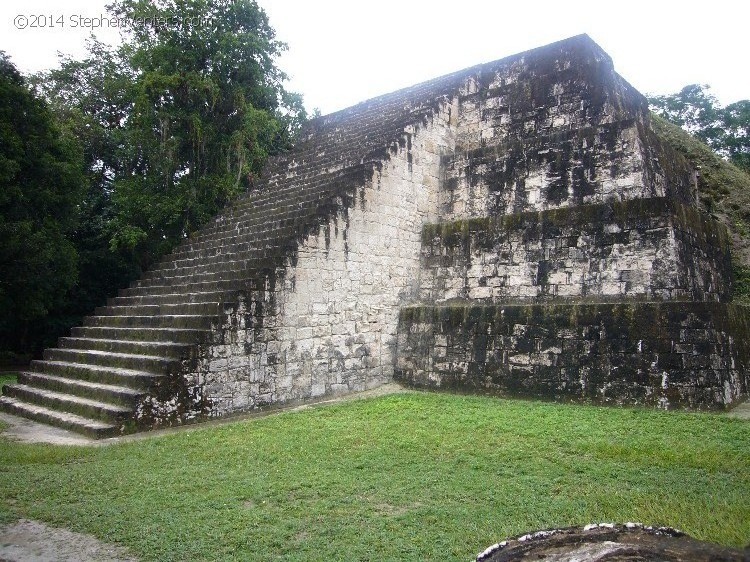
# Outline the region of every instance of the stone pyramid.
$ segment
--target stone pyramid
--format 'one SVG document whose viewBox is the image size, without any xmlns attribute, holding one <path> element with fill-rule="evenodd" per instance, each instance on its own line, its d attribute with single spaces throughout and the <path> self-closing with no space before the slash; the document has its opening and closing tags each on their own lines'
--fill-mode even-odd
<svg viewBox="0 0 750 562">
<path fill-rule="evenodd" d="M 724 409 L 748 392 L 748 314 L 733 303 L 728 235 L 723 227 L 697 211 L 695 171 L 651 132 L 646 99 L 615 73 L 610 57 L 587 36 L 579 36 L 385 95 L 310 122 L 295 149 L 270 161 L 258 185 L 76 328 L 2 391 L 2 410 L 101 438 L 372 388 L 394 379 L 417 386 L 600 403 Z"/>
</svg>

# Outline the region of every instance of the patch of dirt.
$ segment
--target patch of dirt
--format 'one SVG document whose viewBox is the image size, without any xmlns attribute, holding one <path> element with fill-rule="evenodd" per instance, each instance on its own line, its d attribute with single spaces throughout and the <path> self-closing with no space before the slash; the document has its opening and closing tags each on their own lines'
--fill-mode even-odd
<svg viewBox="0 0 750 562">
<path fill-rule="evenodd" d="M 22 519 L 15 523 L 0 527 L 0 562 L 137 562 L 136 558 L 129 556 L 125 548 L 105 543 L 92 536 L 73 532 L 65 529 L 53 528 L 39 522 Z"/>
<path fill-rule="evenodd" d="M 407 505 L 394 505 L 387 503 L 381 503 L 374 505 L 379 515 L 398 517 L 406 514 L 413 510 L 417 509 L 423 505 L 419 502 Z"/>
<path fill-rule="evenodd" d="M 738 405 L 728 412 L 727 416 L 746 420 L 750 420 L 750 400 L 746 400 L 746 401 Z"/>
<path fill-rule="evenodd" d="M 37 422 L 24 418 L 2 412 L 0 412 L 0 421 L 8 425 L 2 432 L 2 436 L 11 440 L 26 443 L 47 443 L 57 445 L 77 445 L 90 446 L 99 444 L 97 441 L 76 433 Z"/>
</svg>

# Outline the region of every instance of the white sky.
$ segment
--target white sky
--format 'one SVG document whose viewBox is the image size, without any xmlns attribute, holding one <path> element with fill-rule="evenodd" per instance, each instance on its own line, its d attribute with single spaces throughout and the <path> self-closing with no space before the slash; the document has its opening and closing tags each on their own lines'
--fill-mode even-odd
<svg viewBox="0 0 750 562">
<path fill-rule="evenodd" d="M 473 65 L 498 59 L 580 33 L 587 33 L 612 56 L 617 71 L 643 93 L 671 93 L 690 83 L 708 83 L 722 104 L 750 98 L 750 73 L 747 69 L 750 3 L 745 0 L 680 1 L 624 0 L 617 2 L 578 0 L 537 1 L 469 0 L 454 2 L 403 0 L 380 0 L 364 2 L 333 0 L 259 0 L 278 36 L 290 46 L 278 63 L 291 78 L 288 88 L 303 94 L 308 109 L 319 108 L 325 114 L 385 93 Z M 8 1 L 0 3 L 0 50 L 5 50 L 22 71 L 29 72 L 55 67 L 58 51 L 79 56 L 90 30 L 71 27 L 72 16 L 96 17 L 106 13 L 104 0 L 69 0 L 64 3 L 54 0 L 26 0 L 22 4 Z M 63 19 L 65 26 L 18 30 L 13 25 L 17 16 L 45 15 Z M 117 32 L 97 33 L 102 40 L 116 41 Z"/>
</svg>

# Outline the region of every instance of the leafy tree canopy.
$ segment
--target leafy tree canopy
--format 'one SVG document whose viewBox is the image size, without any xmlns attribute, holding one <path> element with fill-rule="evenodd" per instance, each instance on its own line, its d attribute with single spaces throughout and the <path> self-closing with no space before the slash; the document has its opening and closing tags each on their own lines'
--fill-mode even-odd
<svg viewBox="0 0 750 562">
<path fill-rule="evenodd" d="M 54 307 L 58 306 L 77 279 L 77 253 L 68 236 L 77 222 L 77 205 L 83 183 L 83 166 L 79 147 L 73 139 L 59 130 L 46 103 L 34 95 L 8 57 L 0 50 L 0 241 L 0 338 L 10 347 L 23 348 L 27 345 L 30 329 Z"/>
<path fill-rule="evenodd" d="M 300 97 L 284 90 L 285 76 L 274 63 L 286 46 L 277 40 L 264 11 L 252 0 L 116 0 L 107 10 L 121 21 L 122 43 L 114 48 L 91 38 L 86 55 L 79 60 L 63 56 L 59 68 L 27 78 L 36 95 L 4 56 L 0 68 L 0 332 L 0 350 L 38 351 L 133 279 L 176 244 L 203 225 L 227 203 L 252 185 L 268 156 L 287 149 L 305 116 Z M 12 340 L 4 337 L 5 333 L 27 334 Z"/>
<path fill-rule="evenodd" d="M 90 180 L 95 188 L 90 195 L 106 206 L 109 242 L 112 250 L 132 252 L 139 267 L 146 267 L 185 236 L 199 228 L 230 200 L 249 187 L 268 156 L 286 148 L 305 116 L 300 97 L 283 89 L 284 75 L 275 65 L 275 59 L 286 47 L 277 40 L 265 14 L 252 0 L 118 0 L 107 9 L 123 23 L 123 44 L 115 50 L 93 40 L 89 45 L 89 56 L 80 62 L 64 58 L 61 68 L 37 78 L 36 83 L 84 142 Z"/>
<path fill-rule="evenodd" d="M 745 171 L 750 173 L 750 100 L 744 100 L 722 107 L 711 93 L 708 85 L 693 84 L 684 87 L 680 92 L 668 95 L 652 96 L 648 98 L 652 111 L 686 130 L 707 144 L 717 152 Z"/>
</svg>

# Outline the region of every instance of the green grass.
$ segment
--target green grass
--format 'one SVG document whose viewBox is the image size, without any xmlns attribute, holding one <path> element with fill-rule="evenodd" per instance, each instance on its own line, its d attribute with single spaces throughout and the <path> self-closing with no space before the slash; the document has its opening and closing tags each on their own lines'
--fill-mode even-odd
<svg viewBox="0 0 750 562">
<path fill-rule="evenodd" d="M 5 520 L 25 516 L 122 543 L 143 560 L 466 560 L 501 538 L 539 528 L 587 524 L 593 521 L 633 521 L 678 527 L 698 538 L 742 547 L 750 540 L 750 424 L 722 416 L 563 405 L 438 394 L 404 393 L 204 428 L 102 448 L 83 448 L 17 444 L 0 439 L 0 513 Z"/>
<path fill-rule="evenodd" d="M 3 385 L 10 384 L 14 384 L 17 380 L 17 375 L 14 373 L 0 373 L 0 389 Z"/>
</svg>

